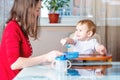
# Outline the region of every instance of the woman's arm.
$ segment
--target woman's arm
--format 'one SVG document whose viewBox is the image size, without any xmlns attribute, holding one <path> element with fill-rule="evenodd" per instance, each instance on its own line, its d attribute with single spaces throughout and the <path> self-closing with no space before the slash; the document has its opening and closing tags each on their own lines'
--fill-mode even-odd
<svg viewBox="0 0 120 80">
<path fill-rule="evenodd" d="M 55 58 L 56 57 L 62 55 L 62 52 L 56 51 L 52 51 L 48 53 L 40 56 L 35 57 L 23 58 L 25 57 L 20 57 L 11 65 L 11 69 L 14 70 L 24 68 L 26 67 L 35 65 L 40 64 L 46 62 L 50 62 L 54 60 Z"/>
</svg>

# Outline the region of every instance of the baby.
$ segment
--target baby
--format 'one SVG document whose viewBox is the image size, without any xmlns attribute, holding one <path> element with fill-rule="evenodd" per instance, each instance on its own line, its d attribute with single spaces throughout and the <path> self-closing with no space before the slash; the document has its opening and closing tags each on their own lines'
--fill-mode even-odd
<svg viewBox="0 0 120 80">
<path fill-rule="evenodd" d="M 92 39 L 91 37 L 96 33 L 96 25 L 90 20 L 84 19 L 86 20 L 80 20 L 77 24 L 75 34 L 75 39 L 69 38 L 67 38 L 61 39 L 61 44 L 63 45 L 70 44 L 74 45 L 74 47 L 73 51 L 78 52 L 80 53 L 78 54 L 92 54 L 96 52 L 97 52 L 102 55 L 106 55 L 106 49 L 102 44 L 98 43 L 96 39 Z"/>
</svg>

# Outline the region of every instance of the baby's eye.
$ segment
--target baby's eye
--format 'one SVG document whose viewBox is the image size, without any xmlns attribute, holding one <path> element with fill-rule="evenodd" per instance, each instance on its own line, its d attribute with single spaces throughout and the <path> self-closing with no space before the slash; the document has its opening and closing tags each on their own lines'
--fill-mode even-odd
<svg viewBox="0 0 120 80">
<path fill-rule="evenodd" d="M 80 33 L 82 30 L 79 30 Z"/>
<path fill-rule="evenodd" d="M 80 29 L 75 30 L 78 32 L 79 32 L 83 31 Z"/>
</svg>

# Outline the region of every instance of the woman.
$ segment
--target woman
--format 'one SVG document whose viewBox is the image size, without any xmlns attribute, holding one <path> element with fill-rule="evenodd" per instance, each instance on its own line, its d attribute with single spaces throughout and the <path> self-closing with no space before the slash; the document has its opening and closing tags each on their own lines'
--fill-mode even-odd
<svg viewBox="0 0 120 80">
<path fill-rule="evenodd" d="M 22 68 L 39 64 L 45 62 L 51 61 L 54 60 L 55 57 L 58 56 L 62 55 L 62 53 L 58 51 L 52 51 L 46 54 L 40 56 L 34 57 L 30 57 L 32 53 L 32 49 L 29 41 L 29 37 L 27 36 L 34 37 L 32 38 L 37 39 L 37 35 L 38 19 L 40 12 L 39 13 L 41 6 L 41 1 L 39 0 L 14 0 L 14 4 L 10 12 L 10 16 L 6 24 L 2 37 L 0 48 L 0 79 L 3 80 L 13 80 L 13 79 L 18 73 Z"/>
</svg>

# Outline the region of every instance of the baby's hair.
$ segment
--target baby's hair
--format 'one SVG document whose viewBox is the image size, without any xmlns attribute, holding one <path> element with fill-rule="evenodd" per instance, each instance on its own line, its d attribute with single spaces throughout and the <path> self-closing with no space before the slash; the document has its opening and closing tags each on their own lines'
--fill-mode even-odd
<svg viewBox="0 0 120 80">
<path fill-rule="evenodd" d="M 88 27 L 89 31 L 92 31 L 94 33 L 92 34 L 93 36 L 96 32 L 96 27 L 95 23 L 91 20 L 87 19 L 82 20 L 78 21 L 77 25 L 82 24 L 80 25 L 86 24 Z"/>
</svg>

